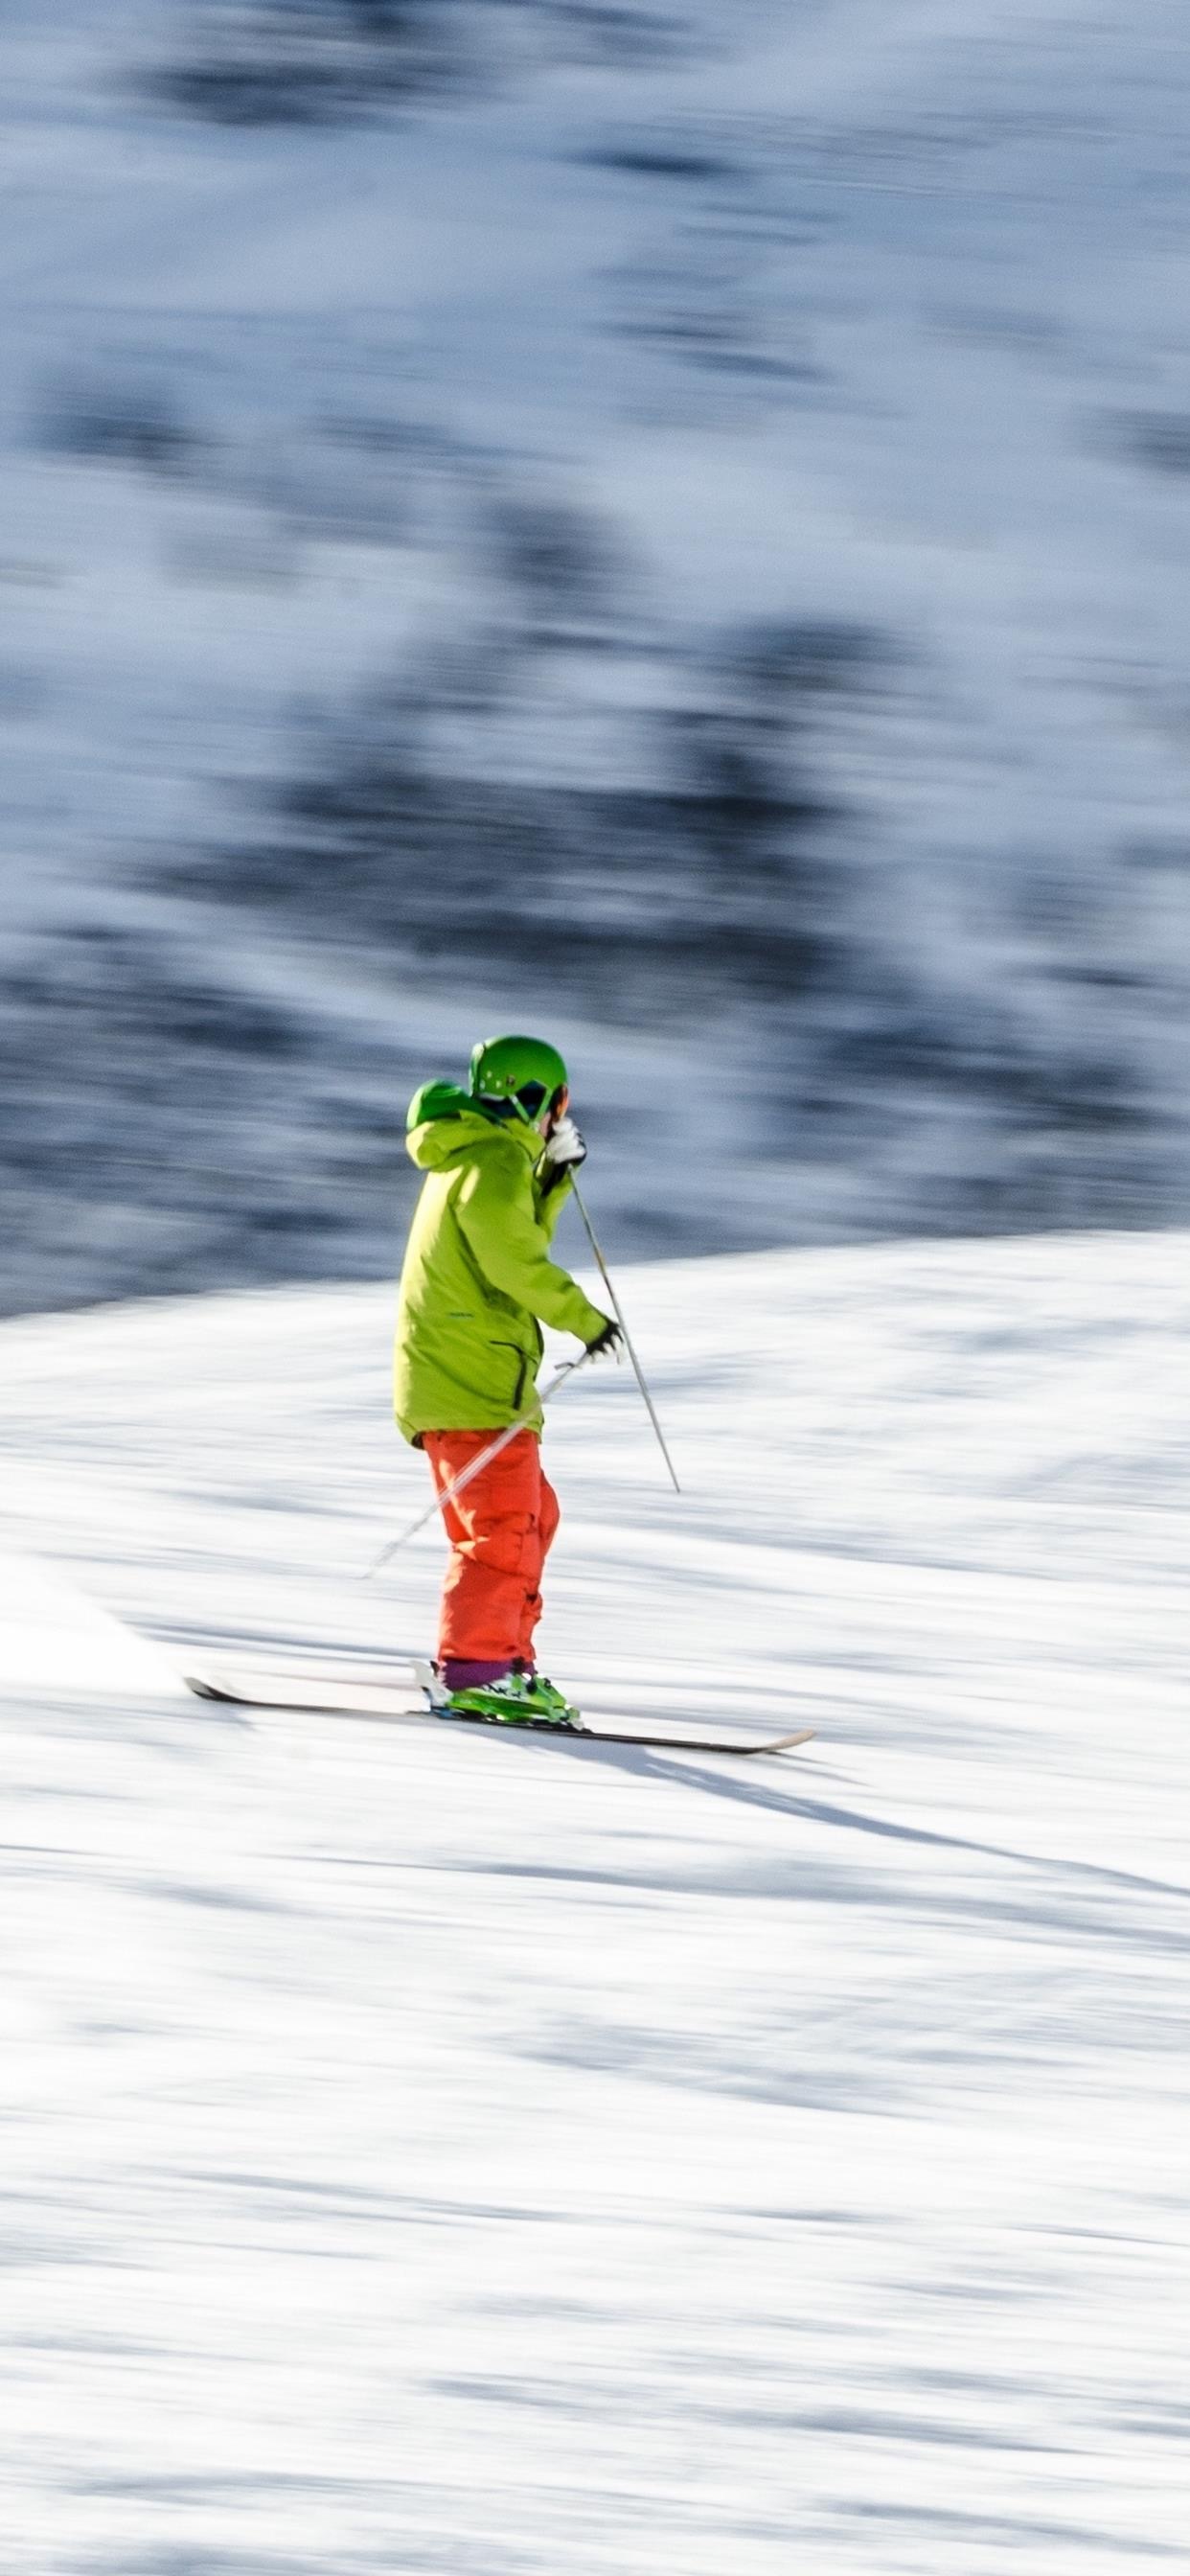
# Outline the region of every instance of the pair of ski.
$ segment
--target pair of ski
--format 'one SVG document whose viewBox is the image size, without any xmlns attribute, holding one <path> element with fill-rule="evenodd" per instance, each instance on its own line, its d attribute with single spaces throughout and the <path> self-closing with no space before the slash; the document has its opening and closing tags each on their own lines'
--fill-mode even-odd
<svg viewBox="0 0 1190 2576">
<path fill-rule="evenodd" d="M 432 1706 L 433 1673 L 430 1664 L 402 1656 L 398 1661 L 408 1661 L 424 1696 L 418 1702 L 406 1697 L 384 1673 L 285 1672 L 265 1667 L 250 1672 L 218 1668 L 186 1676 L 187 1687 L 203 1700 L 264 1711 L 410 1722 L 425 1721 L 463 1730 L 479 1728 L 501 1736 L 533 1734 L 558 1744 L 593 1743 L 749 1758 L 786 1752 L 810 1741 L 816 1731 L 808 1728 L 762 1740 L 669 1732 L 662 1728 L 629 1730 L 585 1723 L 563 1728 L 544 1721 L 509 1722 L 480 1717 L 467 1717 Z"/>
</svg>

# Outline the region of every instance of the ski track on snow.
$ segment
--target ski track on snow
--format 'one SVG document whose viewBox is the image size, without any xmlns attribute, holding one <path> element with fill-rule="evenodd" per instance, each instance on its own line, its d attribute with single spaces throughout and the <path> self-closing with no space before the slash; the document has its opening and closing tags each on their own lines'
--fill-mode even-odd
<svg viewBox="0 0 1190 2576">
<path fill-rule="evenodd" d="M 193 1654 L 346 1658 L 429 1637 L 441 1548 L 431 1532 L 380 1587 L 356 1576 L 420 1494 L 422 1471 L 386 1422 L 389 1294 L 366 1288 L 196 1300 L 9 1325 L 2 1333 L 9 1595 L 2 1674 L 6 2136 L 0 2218 L 9 2488 L 0 2515 L 10 2576 L 556 2576 L 984 2573 L 1012 2554 L 1029 2576 L 1184 2566 L 1186 2232 L 1185 1457 L 1174 1389 L 1184 1381 L 1187 1237 L 1081 1238 L 676 1264 L 633 1274 L 625 1298 L 687 1492 L 668 1494 L 627 1376 L 581 1379 L 556 1406 L 548 1442 L 567 1512 L 549 1595 L 549 1659 L 595 1710 L 721 1719 L 737 1673 L 760 1725 L 810 1719 L 820 1740 L 764 1768 L 205 1710 L 167 1680 Z"/>
</svg>

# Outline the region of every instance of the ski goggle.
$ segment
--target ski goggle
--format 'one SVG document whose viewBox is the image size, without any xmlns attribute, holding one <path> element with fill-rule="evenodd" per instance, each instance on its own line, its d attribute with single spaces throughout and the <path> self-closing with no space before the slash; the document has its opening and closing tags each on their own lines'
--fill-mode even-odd
<svg viewBox="0 0 1190 2576">
<path fill-rule="evenodd" d="M 521 1087 L 515 1097 L 528 1123 L 536 1126 L 548 1102 L 551 1109 L 551 1126 L 565 1114 L 569 1099 L 569 1091 L 567 1085 L 561 1085 L 551 1093 L 548 1087 L 538 1082 L 530 1082 Z"/>
<path fill-rule="evenodd" d="M 565 1115 L 569 1100 L 569 1088 L 562 1084 L 552 1095 L 548 1086 L 536 1081 L 530 1081 L 521 1086 L 515 1093 L 497 1096 L 486 1096 L 484 1104 L 493 1115 L 506 1120 L 519 1116 L 526 1124 L 535 1125 L 548 1101 L 553 1101 L 555 1120 Z"/>
</svg>

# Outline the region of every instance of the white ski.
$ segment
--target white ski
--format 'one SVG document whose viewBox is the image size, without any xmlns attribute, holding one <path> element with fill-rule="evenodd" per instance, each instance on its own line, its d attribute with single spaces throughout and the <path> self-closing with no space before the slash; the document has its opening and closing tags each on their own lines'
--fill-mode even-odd
<svg viewBox="0 0 1190 2576">
<path fill-rule="evenodd" d="M 200 1698 L 231 1705 L 290 1714 L 333 1715 L 390 1722 L 441 1723 L 458 1730 L 477 1729 L 504 1736 L 531 1734 L 563 1744 L 605 1743 L 750 1758 L 788 1751 L 811 1740 L 816 1731 L 808 1728 L 766 1739 L 732 1738 L 669 1732 L 663 1726 L 629 1730 L 586 1723 L 564 1728 L 545 1721 L 515 1722 L 461 1716 L 409 1698 L 398 1686 L 372 1676 L 323 1675 L 315 1670 L 302 1674 L 265 1668 L 252 1672 L 215 1668 L 185 1676 L 187 1687 Z"/>
</svg>

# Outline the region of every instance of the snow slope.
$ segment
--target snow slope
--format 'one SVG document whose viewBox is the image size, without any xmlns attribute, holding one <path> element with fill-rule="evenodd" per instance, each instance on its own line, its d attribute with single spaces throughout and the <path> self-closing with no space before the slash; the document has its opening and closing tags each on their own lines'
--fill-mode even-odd
<svg viewBox="0 0 1190 2576">
<path fill-rule="evenodd" d="M 4 2570 L 21 2576 L 786 2576 L 988 2576 L 1010 2557 L 1030 2576 L 1184 2567 L 1186 2234 L 1185 1863 L 1186 1237 L 1089 1237 L 677 1264 L 634 1272 L 625 1292 L 687 1490 L 666 1492 L 630 1383 L 612 1373 L 575 1383 L 549 1428 L 567 1513 L 550 1590 L 549 1661 L 597 1708 L 721 1716 L 736 1684 L 755 1723 L 806 1715 L 821 1731 L 807 1754 L 756 1766 L 205 1710 L 174 1688 L 130 1689 L 107 1616 L 119 1611 L 177 1667 L 196 1654 L 350 1654 L 428 1637 L 441 1549 L 430 1533 L 381 1589 L 355 1578 L 422 1493 L 422 1469 L 386 1425 L 388 1295 L 366 1288 L 179 1302 L 4 1328 L 5 1512 L 56 1590 L 57 1637 L 40 1688 L 7 1646 L 0 1710 L 5 1786 L 5 2421 Z M 64 1637 L 97 1633 L 91 1689 L 66 1674 Z"/>
</svg>

